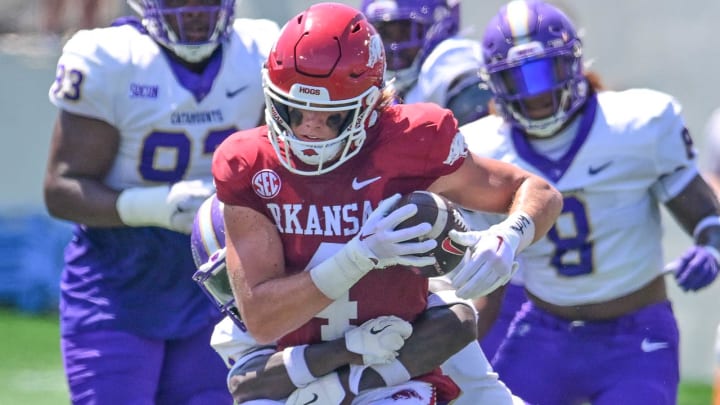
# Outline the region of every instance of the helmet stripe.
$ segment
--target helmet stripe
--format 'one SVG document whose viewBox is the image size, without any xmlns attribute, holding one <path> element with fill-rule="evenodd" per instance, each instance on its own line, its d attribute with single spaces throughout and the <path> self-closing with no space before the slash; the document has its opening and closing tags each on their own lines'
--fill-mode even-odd
<svg viewBox="0 0 720 405">
<path fill-rule="evenodd" d="M 506 11 L 508 25 L 516 44 L 530 41 L 529 40 L 529 30 L 530 11 L 527 3 L 523 0 L 516 0 L 508 3 Z"/>
</svg>

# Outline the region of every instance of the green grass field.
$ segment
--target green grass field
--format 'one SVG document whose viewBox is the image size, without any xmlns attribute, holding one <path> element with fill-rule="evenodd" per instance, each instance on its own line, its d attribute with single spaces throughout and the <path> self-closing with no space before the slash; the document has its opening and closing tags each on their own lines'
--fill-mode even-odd
<svg viewBox="0 0 720 405">
<path fill-rule="evenodd" d="M 56 315 L 32 316 L 23 315 L 12 310 L 0 308 L 0 323 L 2 331 L 0 335 L 0 405 L 30 404 L 56 405 L 69 403 L 59 351 L 59 333 Z M 711 387 L 701 383 L 685 382 L 680 386 L 678 405 L 709 405 L 711 401 Z"/>
</svg>

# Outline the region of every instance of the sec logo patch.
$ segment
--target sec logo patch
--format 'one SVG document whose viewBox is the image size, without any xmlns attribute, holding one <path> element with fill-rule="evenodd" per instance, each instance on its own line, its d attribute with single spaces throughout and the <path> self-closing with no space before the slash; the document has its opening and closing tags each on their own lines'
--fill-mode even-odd
<svg viewBox="0 0 720 405">
<path fill-rule="evenodd" d="M 277 196 L 281 188 L 281 178 L 272 170 L 266 169 L 258 172 L 253 176 L 252 181 L 253 189 L 258 196 L 262 198 L 269 199 Z"/>
</svg>

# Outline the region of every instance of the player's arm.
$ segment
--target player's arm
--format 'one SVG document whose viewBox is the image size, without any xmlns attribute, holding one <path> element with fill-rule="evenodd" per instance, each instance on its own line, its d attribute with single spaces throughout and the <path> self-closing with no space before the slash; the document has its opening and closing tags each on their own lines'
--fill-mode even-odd
<svg viewBox="0 0 720 405">
<path fill-rule="evenodd" d="M 473 299 L 473 302 L 478 314 L 478 326 L 477 331 L 478 339 L 483 339 L 487 333 L 491 330 L 492 326 L 499 316 L 506 288 L 506 284 L 487 295 Z"/>
<path fill-rule="evenodd" d="M 123 190 L 114 190 L 103 183 L 117 156 L 120 140 L 118 129 L 103 120 L 87 117 L 61 110 L 54 126 L 44 182 L 44 198 L 49 213 L 55 217 L 95 227 L 140 226 L 158 226 L 184 233 L 190 233 L 195 212 L 206 198 L 212 194 L 213 188 L 209 183 L 200 181 L 179 181 L 170 186 L 166 185 L 130 188 Z"/>
<path fill-rule="evenodd" d="M 44 198 L 49 213 L 55 217 L 92 226 L 119 226 L 123 225 L 114 205 L 119 194 L 102 183 L 113 163 L 118 150 L 120 136 L 116 128 L 106 122 L 61 110 L 54 125 L 44 182 Z"/>
<path fill-rule="evenodd" d="M 696 227 L 704 218 L 708 217 L 717 216 L 720 212 L 720 205 L 712 189 L 701 175 L 696 175 L 681 192 L 667 202 L 666 206 L 685 231 L 692 235 Z M 720 222 L 704 229 L 702 233 L 704 238 L 714 238 L 716 231 L 720 231 Z M 720 249 L 720 244 L 716 246 Z"/>
<path fill-rule="evenodd" d="M 417 377 L 428 373 L 443 363 L 450 357 L 468 344 L 476 340 L 477 336 L 476 320 L 474 310 L 469 304 L 453 302 L 446 305 L 426 309 L 413 324 L 413 335 L 406 341 L 397 358 L 407 369 L 411 377 Z"/>
<path fill-rule="evenodd" d="M 270 343 L 303 325 L 334 300 L 345 294 L 356 282 L 371 270 L 398 264 L 414 266 L 432 265 L 435 258 L 415 255 L 433 249 L 437 243 L 433 240 L 418 242 L 407 242 L 430 231 L 430 224 L 424 223 L 411 227 L 395 230 L 396 226 L 417 212 L 417 206 L 410 204 L 392 210 L 392 206 L 401 198 L 399 194 L 381 202 L 363 225 L 360 233 L 331 256 L 308 270 L 286 276 L 282 243 L 277 228 L 267 217 L 248 207 L 225 205 L 224 214 L 226 233 L 228 274 L 246 326 L 260 343 Z"/>
<path fill-rule="evenodd" d="M 507 213 L 507 219 L 482 231 L 450 232 L 449 236 L 455 243 L 467 247 L 469 251 L 458 266 L 449 274 L 453 287 L 457 289 L 457 295 L 463 298 L 475 298 L 488 294 L 508 282 L 517 268 L 516 255 L 532 243 L 544 236 L 555 222 L 562 208 L 562 194 L 545 180 L 513 165 L 468 153 L 461 166 L 451 174 L 441 177 L 430 186 L 429 190 L 441 194 L 464 207 L 472 210 L 497 213 Z"/>
<path fill-rule="evenodd" d="M 241 402 L 253 399 L 264 398 L 277 399 L 287 397 L 292 391 L 316 384 L 318 379 L 348 365 L 368 366 L 388 363 L 396 358 L 405 341 L 412 333 L 413 329 L 410 323 L 394 316 L 381 316 L 367 321 L 358 327 L 353 327 L 346 331 L 343 338 L 312 345 L 304 345 L 286 348 L 281 352 L 277 352 L 267 356 L 255 357 L 251 355 L 243 357 L 249 361 L 238 360 L 229 373 L 228 380 L 229 389 L 236 401 Z"/>
<path fill-rule="evenodd" d="M 272 399 L 279 400 L 288 396 L 299 387 L 294 384 L 288 373 L 288 369 L 283 359 L 283 351 L 267 356 L 257 357 L 252 359 L 241 367 L 236 367 L 232 369 L 228 379 L 228 386 L 234 399 L 238 403 L 255 399 Z M 304 358 L 306 370 L 312 375 L 312 380 L 304 382 L 303 387 L 316 379 L 350 363 L 362 363 L 361 356 L 346 349 L 344 339 L 339 339 L 333 341 L 307 346 L 304 350 Z M 294 367 L 304 367 L 295 363 Z"/>
<path fill-rule="evenodd" d="M 364 367 L 353 365 L 341 368 L 306 387 L 296 390 L 288 403 L 304 403 L 313 398 L 315 393 L 322 392 L 332 396 L 335 404 L 343 400 L 348 403 L 359 391 L 402 384 L 413 378 L 420 377 L 437 368 L 451 356 L 475 340 L 475 315 L 470 305 L 454 302 L 436 306 L 428 309 L 413 323 L 413 333 L 405 342 L 397 358 L 388 363 Z"/>
<path fill-rule="evenodd" d="M 316 383 L 324 385 L 334 384 L 333 391 L 342 390 L 348 398 L 361 390 L 398 384 L 428 373 L 444 362 L 452 355 L 476 339 L 475 315 L 469 305 L 456 302 L 449 302 L 428 309 L 415 321 L 410 329 L 397 318 L 388 321 L 383 317 L 366 322 L 363 326 L 349 331 L 344 338 L 318 344 L 289 348 L 271 355 L 256 357 L 232 368 L 228 380 L 229 388 L 235 400 L 239 402 L 261 398 L 278 399 L 286 397 L 293 391 L 307 387 L 317 390 Z M 389 356 L 393 339 L 397 340 L 399 334 L 405 340 L 398 351 Z M 349 365 L 355 366 L 357 381 L 350 383 Z M 340 378 L 327 381 L 316 381 L 322 377 L 337 372 Z M 382 330 L 381 334 L 370 333 L 373 329 Z"/>
<path fill-rule="evenodd" d="M 666 202 L 666 206 L 682 227 L 693 237 L 695 245 L 672 264 L 678 284 L 685 290 L 698 290 L 708 285 L 717 277 L 720 258 L 720 205 L 711 187 L 703 180 L 702 176 L 696 175 L 680 193 Z"/>
<path fill-rule="evenodd" d="M 285 263 L 280 236 L 274 224 L 265 216 L 250 208 L 225 204 L 224 209 L 224 218 L 226 233 L 226 259 L 232 287 L 243 321 L 256 340 L 264 344 L 272 342 L 290 331 L 297 329 L 332 302 L 315 285 L 309 273 L 304 271 L 289 276 L 285 274 Z"/>
<path fill-rule="evenodd" d="M 540 177 L 508 163 L 478 156 L 468 151 L 467 158 L 458 170 L 435 181 L 428 189 L 444 196 L 468 209 L 496 213 L 507 213 L 524 212 L 534 224 L 534 233 L 530 236 L 532 242 L 540 239 L 552 227 L 562 208 L 562 195 L 556 188 Z"/>
</svg>

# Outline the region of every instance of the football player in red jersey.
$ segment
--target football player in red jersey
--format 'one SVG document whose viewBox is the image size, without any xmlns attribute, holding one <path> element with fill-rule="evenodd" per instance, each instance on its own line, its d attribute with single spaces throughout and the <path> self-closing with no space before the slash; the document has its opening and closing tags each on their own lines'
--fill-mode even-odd
<svg viewBox="0 0 720 405">
<path fill-rule="evenodd" d="M 381 39 L 359 10 L 338 3 L 319 3 L 287 22 L 272 50 L 263 73 L 267 126 L 236 133 L 224 141 L 214 154 L 213 169 L 218 198 L 225 204 L 224 213 L 226 232 L 228 272 L 244 323 L 259 344 L 277 341 L 279 349 L 337 339 L 350 327 L 387 314 L 411 321 L 426 309 L 428 281 L 405 267 L 433 264 L 435 259 L 422 254 L 435 247 L 435 241 L 410 242 L 430 229 L 429 223 L 396 230 L 396 226 L 417 211 L 413 204 L 388 212 L 401 194 L 416 190 L 430 190 L 470 209 L 510 214 L 507 220 L 483 232 L 451 233 L 455 242 L 470 247 L 463 262 L 450 275 L 459 297 L 468 298 L 485 294 L 507 281 L 512 274 L 515 254 L 546 233 L 562 207 L 560 194 L 544 180 L 514 166 L 468 154 L 464 140 L 451 113 L 432 104 L 392 105 L 392 93 L 384 90 L 385 57 Z M 402 377 L 414 378 L 398 361 L 385 380 L 397 384 Z M 438 391 L 438 400 L 449 399 Z"/>
<path fill-rule="evenodd" d="M 476 339 L 476 318 L 472 301 L 458 298 L 442 279 L 431 280 L 427 308 L 412 324 L 393 316 L 384 316 L 367 321 L 358 327 L 351 326 L 340 339 L 276 351 L 275 345 L 260 345 L 252 338 L 240 317 L 229 281 L 225 259 L 225 230 L 222 203 L 213 195 L 201 205 L 195 218 L 191 238 L 191 251 L 198 269 L 193 278 L 225 317 L 215 328 L 211 340 L 211 345 L 229 368 L 228 386 L 236 403 L 271 404 L 304 404 L 317 398 L 317 404 L 340 404 L 347 394 L 340 376 L 350 375 L 357 376 L 347 390 L 362 394 L 357 397 L 351 396 L 353 405 L 366 404 L 381 396 L 385 398 L 399 397 L 416 400 L 421 404 L 430 403 L 434 390 L 419 382 L 389 387 L 378 373 L 363 372 L 369 365 L 382 370 L 396 358 L 412 376 L 431 371 L 442 357 L 427 348 L 441 345 L 444 352 L 458 348 L 457 352 L 441 366 L 442 372 L 453 380 L 461 392 L 454 405 L 492 404 L 496 405 L 525 404 L 521 400 L 514 398 L 483 356 Z"/>
</svg>

